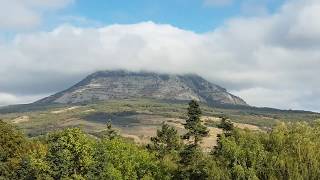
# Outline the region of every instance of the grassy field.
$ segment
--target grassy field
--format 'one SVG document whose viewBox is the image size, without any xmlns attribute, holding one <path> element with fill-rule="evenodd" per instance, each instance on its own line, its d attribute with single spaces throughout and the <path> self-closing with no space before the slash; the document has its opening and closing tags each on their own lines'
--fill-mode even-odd
<svg viewBox="0 0 320 180">
<path fill-rule="evenodd" d="M 183 125 L 187 109 L 187 102 L 172 102 L 148 99 L 132 99 L 128 100 L 122 100 L 74 105 L 27 105 L 13 106 L 0 109 L 0 119 L 14 124 L 28 135 L 33 136 L 44 134 L 53 130 L 69 127 L 80 127 L 90 134 L 95 134 L 106 128 L 106 122 L 111 121 L 114 127 L 118 129 L 121 134 L 126 137 L 131 138 L 138 142 L 144 143 L 148 141 L 151 136 L 155 135 L 156 130 L 162 122 L 167 122 L 177 128 L 180 133 L 184 131 Z M 284 111 L 266 108 L 256 108 L 209 106 L 202 104 L 203 117 L 204 123 L 211 129 L 210 134 L 216 135 L 220 130 L 216 128 L 220 117 L 224 115 L 230 118 L 238 127 L 243 128 L 260 129 L 264 130 L 270 128 L 278 122 L 284 121 L 288 122 L 305 121 L 309 122 L 320 118 L 320 114 L 302 111 Z"/>
</svg>

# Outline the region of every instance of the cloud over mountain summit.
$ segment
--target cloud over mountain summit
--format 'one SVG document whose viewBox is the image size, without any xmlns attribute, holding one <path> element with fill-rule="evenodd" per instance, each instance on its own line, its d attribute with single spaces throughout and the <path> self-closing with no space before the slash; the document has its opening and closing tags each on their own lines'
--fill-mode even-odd
<svg viewBox="0 0 320 180">
<path fill-rule="evenodd" d="M 49 94 L 66 88 L 90 73 L 99 70 L 124 69 L 136 71 L 143 70 L 168 73 L 196 73 L 242 97 L 250 104 L 260 106 L 269 106 L 281 108 L 306 109 L 319 111 L 320 97 L 320 85 L 317 80 L 320 67 L 320 13 L 320 1 L 314 0 L 289 0 L 276 12 L 272 14 L 258 17 L 239 17 L 228 20 L 221 26 L 207 33 L 197 33 L 175 27 L 171 25 L 146 22 L 124 25 L 116 24 L 99 27 L 87 28 L 64 24 L 50 31 L 46 31 L 18 34 L 10 41 L 0 43 L 0 96 L 0 104 L 6 104 L 21 102 L 19 97 L 34 96 L 41 94 Z"/>
</svg>

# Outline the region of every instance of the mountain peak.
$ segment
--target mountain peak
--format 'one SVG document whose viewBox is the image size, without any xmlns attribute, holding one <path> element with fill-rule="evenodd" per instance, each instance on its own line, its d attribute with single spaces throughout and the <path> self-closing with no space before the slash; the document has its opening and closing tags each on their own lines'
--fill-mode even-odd
<svg viewBox="0 0 320 180">
<path fill-rule="evenodd" d="M 222 104 L 243 105 L 247 105 L 245 101 L 238 97 L 231 94 L 225 89 L 204 79 L 200 76 L 193 74 L 180 75 L 172 74 L 163 74 L 151 72 L 136 72 L 121 70 L 115 71 L 98 71 L 86 77 L 86 78 L 70 88 L 66 90 L 36 102 L 37 103 L 59 103 L 68 104 L 85 102 L 99 100 L 110 100 L 134 98 L 151 98 L 169 100 L 189 100 L 193 99 L 202 102 L 210 104 Z"/>
</svg>

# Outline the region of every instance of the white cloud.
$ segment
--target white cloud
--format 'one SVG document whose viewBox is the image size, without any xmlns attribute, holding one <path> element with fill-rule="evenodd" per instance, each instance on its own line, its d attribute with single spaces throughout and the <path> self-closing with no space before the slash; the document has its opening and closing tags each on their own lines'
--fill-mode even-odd
<svg viewBox="0 0 320 180">
<path fill-rule="evenodd" d="M 10 30 L 29 29 L 33 28 L 37 26 L 41 23 L 43 13 L 49 10 L 53 10 L 62 8 L 73 2 L 73 0 L 0 0 L 0 30 Z"/>
<path fill-rule="evenodd" d="M 6 93 L 4 93 L 0 92 L 0 107 L 2 106 L 14 104 L 19 104 L 28 103 L 40 98 L 44 96 L 46 96 L 42 94 L 43 95 L 33 95 L 29 96 L 23 95 L 17 95 Z"/>
<path fill-rule="evenodd" d="M 320 14 L 317 8 L 320 4 L 320 1 L 312 0 L 289 1 L 276 14 L 259 17 L 246 17 L 231 19 L 222 26 L 211 32 L 199 34 L 168 25 L 146 22 L 129 25 L 112 25 L 99 28 L 81 28 L 68 25 L 62 25 L 49 32 L 41 32 L 17 35 L 12 42 L 0 45 L 1 64 L 0 69 L 0 91 L 12 94 L 46 94 L 65 89 L 88 74 L 97 70 L 112 69 L 144 70 L 173 73 L 196 73 L 210 80 L 227 88 L 236 94 L 241 96 L 253 105 L 298 109 L 320 110 L 320 86 L 318 77 L 320 66 L 320 31 L 316 31 Z"/>
<path fill-rule="evenodd" d="M 5 93 L 0 93 L 0 106 L 3 105 L 7 105 L 16 103 L 18 100 L 18 98 L 11 94 Z"/>
<path fill-rule="evenodd" d="M 247 103 L 251 104 L 255 104 L 256 106 L 265 107 L 276 107 L 286 109 L 288 108 L 288 104 L 290 104 L 289 108 L 294 109 L 302 109 L 307 108 L 300 105 L 302 104 L 297 103 L 298 95 L 299 97 L 299 91 L 298 93 L 293 90 L 288 90 L 284 89 L 282 90 L 274 89 L 254 88 L 248 88 L 250 89 L 245 89 L 238 92 L 237 91 L 233 92 L 245 99 L 249 99 Z M 286 104 L 282 103 L 286 101 Z M 256 97 L 254 98 L 251 97 Z"/>
</svg>

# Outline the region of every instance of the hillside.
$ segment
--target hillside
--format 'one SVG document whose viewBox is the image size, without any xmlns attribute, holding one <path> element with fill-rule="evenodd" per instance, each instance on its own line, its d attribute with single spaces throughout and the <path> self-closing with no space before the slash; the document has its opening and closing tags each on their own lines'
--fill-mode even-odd
<svg viewBox="0 0 320 180">
<path fill-rule="evenodd" d="M 95 101 L 100 100 L 116 100 L 138 98 L 149 98 L 165 100 L 180 100 L 184 101 L 193 99 L 208 104 L 226 104 L 247 106 L 247 103 L 242 99 L 227 92 L 227 90 L 219 86 L 209 82 L 201 77 L 196 75 L 179 75 L 161 74 L 145 72 L 112 71 L 111 71 L 101 71 L 90 75 L 80 82 L 68 89 L 36 102 L 36 104 L 48 104 L 53 103 L 70 104 Z"/>
<path fill-rule="evenodd" d="M 247 105 L 244 100 L 229 93 L 223 88 L 217 85 L 211 83 L 196 75 L 170 75 L 142 72 L 138 73 L 123 71 L 105 71 L 95 73 L 90 75 L 80 82 L 66 90 L 31 104 L 10 106 L 0 108 L 0 118 L 6 122 L 13 124 L 21 129 L 30 136 L 36 136 L 57 130 L 72 127 L 80 127 L 89 134 L 96 135 L 106 128 L 106 122 L 111 121 L 114 126 L 120 132 L 122 136 L 130 138 L 140 143 L 146 143 L 156 132 L 162 122 L 166 122 L 173 126 L 181 133 L 186 130 L 182 127 L 185 120 L 187 103 L 191 99 L 195 99 L 201 102 L 201 106 L 203 111 L 203 120 L 210 130 L 210 135 L 209 139 L 204 139 L 204 142 L 211 142 L 205 147 L 211 147 L 216 141 L 217 134 L 222 132 L 216 126 L 219 121 L 221 116 L 226 116 L 230 118 L 232 122 L 236 123 L 238 127 L 262 130 L 268 130 L 279 122 L 298 122 L 302 121 L 311 122 L 320 118 L 318 113 L 303 111 L 290 111 L 267 108 L 258 108 Z"/>
<path fill-rule="evenodd" d="M 167 122 L 176 127 L 179 131 L 183 131 L 182 124 L 185 118 L 187 110 L 187 102 L 175 101 L 177 102 L 152 99 L 141 99 L 114 100 L 83 104 L 63 104 L 43 105 L 35 104 L 27 105 L 11 106 L 0 109 L 0 119 L 13 124 L 21 129 L 30 136 L 36 136 L 40 134 L 44 134 L 51 131 L 62 129 L 68 127 L 80 127 L 90 134 L 94 134 L 98 133 L 105 128 L 106 122 L 111 121 L 114 126 L 120 131 L 122 135 L 132 138 L 139 142 L 143 142 L 147 140 L 156 133 L 156 129 L 160 126 L 162 122 Z M 205 104 L 201 104 L 204 121 L 209 128 L 215 128 L 220 116 L 226 115 L 234 122 L 244 127 L 257 127 L 260 129 L 269 129 L 280 121 L 287 122 L 299 122 L 303 121 L 310 122 L 320 118 L 320 114 L 306 111 L 287 111 L 268 108 L 261 108 L 237 106 L 209 106 Z"/>
</svg>

